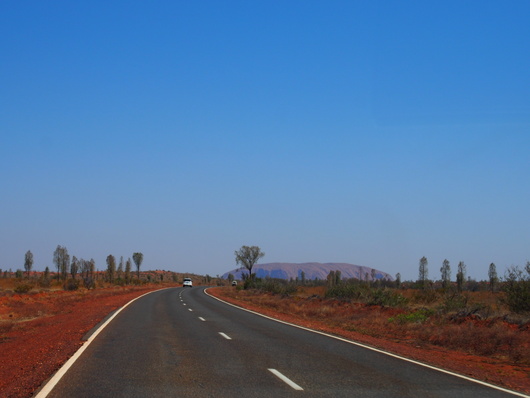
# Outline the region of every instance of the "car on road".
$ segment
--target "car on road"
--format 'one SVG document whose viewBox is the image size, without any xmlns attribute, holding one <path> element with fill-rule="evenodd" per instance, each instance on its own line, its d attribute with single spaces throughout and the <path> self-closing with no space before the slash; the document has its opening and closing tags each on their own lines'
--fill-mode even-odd
<svg viewBox="0 0 530 398">
<path fill-rule="evenodd" d="M 193 285 L 192 279 L 190 278 L 184 278 L 183 283 L 183 287 L 192 287 Z"/>
<path fill-rule="evenodd" d="M 237 281 L 233 280 L 235 281 L 232 281 L 231 285 L 233 286 L 237 286 Z"/>
</svg>

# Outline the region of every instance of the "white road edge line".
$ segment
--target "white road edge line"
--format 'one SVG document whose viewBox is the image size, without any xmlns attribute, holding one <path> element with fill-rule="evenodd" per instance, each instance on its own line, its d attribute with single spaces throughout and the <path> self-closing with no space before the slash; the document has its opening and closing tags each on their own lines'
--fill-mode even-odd
<svg viewBox="0 0 530 398">
<path fill-rule="evenodd" d="M 204 322 L 206 320 L 202 317 L 198 317 L 198 319 Z"/>
<path fill-rule="evenodd" d="M 231 337 L 230 337 L 224 333 L 223 332 L 219 332 L 219 334 L 223 337 L 228 340 L 232 340 Z"/>
<path fill-rule="evenodd" d="M 63 365 L 52 377 L 44 386 L 38 393 L 34 398 L 45 398 L 53 389 L 70 368 L 86 349 L 95 338 L 117 315 L 130 304 L 135 301 L 143 297 L 148 294 L 167 289 L 169 289 L 168 288 L 148 292 L 130 301 L 123 306 L 114 313 L 105 323 L 100 326 L 80 348 L 75 352 L 73 356 L 68 359 Z"/>
<path fill-rule="evenodd" d="M 268 370 L 284 382 L 294 389 L 294 390 L 303 391 L 303 388 L 301 387 L 297 384 L 292 381 L 281 373 L 275 369 L 269 368 Z"/>
<path fill-rule="evenodd" d="M 270 317 L 259 313 L 230 303 L 220 299 L 208 293 L 206 288 L 202 291 L 210 297 L 231 306 L 280 323 L 318 334 L 338 340 L 367 349 L 408 362 L 450 375 L 472 382 L 500 391 L 524 398 L 530 398 L 530 396 L 516 391 L 510 390 L 476 379 L 460 374 L 417 361 L 395 354 L 383 350 L 350 340 L 301 326 Z"/>
</svg>

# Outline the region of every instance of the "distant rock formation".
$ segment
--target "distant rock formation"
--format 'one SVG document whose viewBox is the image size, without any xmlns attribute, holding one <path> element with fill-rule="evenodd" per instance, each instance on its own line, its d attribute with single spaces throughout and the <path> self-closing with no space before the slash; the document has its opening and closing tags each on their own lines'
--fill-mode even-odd
<svg viewBox="0 0 530 398">
<path fill-rule="evenodd" d="M 372 270 L 375 271 L 374 275 L 376 280 L 381 279 L 386 279 L 392 281 L 395 279 L 390 274 L 368 267 L 344 263 L 267 263 L 263 264 L 258 264 L 254 266 L 253 271 L 259 279 L 269 277 L 289 280 L 290 279 L 301 279 L 302 272 L 305 272 L 305 280 L 312 280 L 316 279 L 325 280 L 330 271 L 340 271 L 342 279 L 356 278 L 362 280 L 373 280 Z M 248 273 L 247 269 L 232 269 L 221 276 L 227 280 L 229 274 L 234 275 L 234 279 L 242 280 L 242 273 Z"/>
</svg>

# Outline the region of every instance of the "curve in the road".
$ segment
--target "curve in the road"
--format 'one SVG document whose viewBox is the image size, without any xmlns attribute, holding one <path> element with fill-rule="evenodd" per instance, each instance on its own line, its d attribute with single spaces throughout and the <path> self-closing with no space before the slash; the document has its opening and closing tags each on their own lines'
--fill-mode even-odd
<svg viewBox="0 0 530 398">
<path fill-rule="evenodd" d="M 456 377 L 482 385 L 491 388 L 520 397 L 529 398 L 529 396 L 515 391 L 506 389 L 480 380 L 476 379 L 441 368 L 405 357 L 367 345 L 330 334 L 281 320 L 236 305 L 209 294 L 205 288 L 204 293 L 213 298 L 226 304 L 268 319 L 277 322 L 281 323 L 304 330 L 348 343 L 360 347 L 386 355 L 408 362 Z"/>
</svg>

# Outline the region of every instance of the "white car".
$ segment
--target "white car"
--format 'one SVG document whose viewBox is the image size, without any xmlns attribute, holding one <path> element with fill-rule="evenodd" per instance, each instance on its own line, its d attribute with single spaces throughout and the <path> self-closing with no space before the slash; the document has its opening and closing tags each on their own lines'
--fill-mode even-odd
<svg viewBox="0 0 530 398">
<path fill-rule="evenodd" d="M 192 279 L 190 278 L 184 278 L 183 285 L 183 287 L 192 287 L 193 285 Z"/>
</svg>

